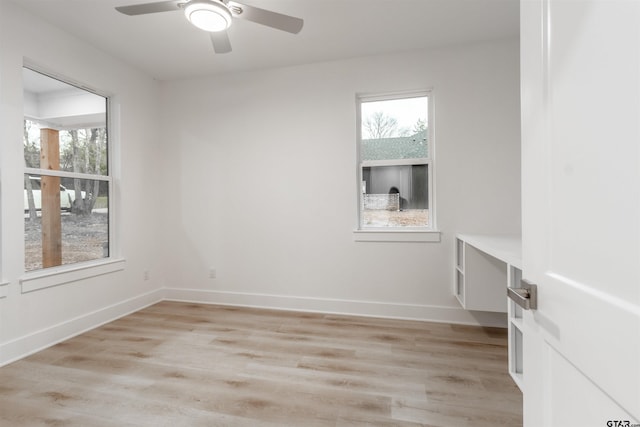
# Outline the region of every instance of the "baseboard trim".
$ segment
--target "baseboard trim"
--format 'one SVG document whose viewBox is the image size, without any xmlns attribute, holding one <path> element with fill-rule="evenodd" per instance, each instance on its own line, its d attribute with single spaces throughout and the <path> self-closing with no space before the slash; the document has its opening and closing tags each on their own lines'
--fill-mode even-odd
<svg viewBox="0 0 640 427">
<path fill-rule="evenodd" d="M 77 317 L 10 341 L 0 344 L 0 367 L 11 363 L 63 341 L 142 309 L 163 300 L 164 290 L 159 289 L 126 300 Z"/>
<path fill-rule="evenodd" d="M 507 327 L 506 313 L 472 312 L 461 308 L 410 304 L 384 303 L 379 302 L 275 295 L 253 293 L 231 292 L 191 289 L 165 288 L 155 290 L 77 317 L 10 341 L 0 344 L 0 367 L 4 366 L 68 339 L 162 301 L 174 301 L 296 311 L 423 321 L 493 327 Z"/>
<path fill-rule="evenodd" d="M 378 302 L 274 295 L 264 294 L 173 288 L 164 288 L 164 300 L 173 301 L 215 304 L 224 305 L 323 313 L 424 321 L 507 328 L 507 318 L 505 313 L 473 312 L 461 308 L 410 304 L 384 303 Z"/>
</svg>

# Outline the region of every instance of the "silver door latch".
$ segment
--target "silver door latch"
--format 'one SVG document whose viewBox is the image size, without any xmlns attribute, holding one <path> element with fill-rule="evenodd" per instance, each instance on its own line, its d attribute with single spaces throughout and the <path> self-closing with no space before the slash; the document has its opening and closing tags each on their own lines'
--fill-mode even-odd
<svg viewBox="0 0 640 427">
<path fill-rule="evenodd" d="M 537 285 L 533 284 L 525 279 L 521 279 L 521 288 L 507 288 L 507 296 L 517 304 L 526 310 L 533 309 L 533 310 L 537 309 Z"/>
</svg>

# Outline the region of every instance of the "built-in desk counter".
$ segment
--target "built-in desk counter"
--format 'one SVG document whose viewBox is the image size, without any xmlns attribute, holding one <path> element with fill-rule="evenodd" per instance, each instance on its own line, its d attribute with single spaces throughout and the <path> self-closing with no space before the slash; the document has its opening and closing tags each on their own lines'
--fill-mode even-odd
<svg viewBox="0 0 640 427">
<path fill-rule="evenodd" d="M 522 326 L 522 309 L 507 298 L 507 287 L 519 287 L 522 276 L 522 253 L 520 236 L 501 235 L 476 235 L 458 234 L 456 238 L 455 295 L 463 307 L 468 310 L 508 313 L 509 355 L 509 370 L 515 382 L 521 387 L 523 371 L 522 346 L 523 341 Z"/>
<path fill-rule="evenodd" d="M 513 269 L 521 271 L 521 240 L 519 236 L 484 235 L 474 235 L 458 234 L 456 238 L 456 275 L 455 294 L 463 307 L 468 310 L 499 312 L 507 312 L 506 287 L 512 282 L 510 276 Z M 521 277 L 517 277 L 518 283 Z"/>
</svg>

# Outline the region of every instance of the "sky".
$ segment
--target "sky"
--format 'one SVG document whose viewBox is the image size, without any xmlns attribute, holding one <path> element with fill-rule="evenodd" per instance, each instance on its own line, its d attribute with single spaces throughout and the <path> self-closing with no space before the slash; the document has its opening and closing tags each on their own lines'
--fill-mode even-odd
<svg viewBox="0 0 640 427">
<path fill-rule="evenodd" d="M 428 116 L 427 112 L 428 104 L 427 97 L 412 98 L 396 99 L 380 101 L 362 102 L 361 107 L 362 121 L 364 122 L 368 116 L 379 111 L 397 119 L 399 129 L 405 128 L 412 129 L 419 119 L 424 120 L 428 125 Z"/>
</svg>

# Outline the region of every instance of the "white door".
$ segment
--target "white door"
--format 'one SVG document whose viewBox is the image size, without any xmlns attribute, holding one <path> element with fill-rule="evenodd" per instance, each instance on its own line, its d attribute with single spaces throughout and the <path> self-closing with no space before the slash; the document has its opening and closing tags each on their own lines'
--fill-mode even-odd
<svg viewBox="0 0 640 427">
<path fill-rule="evenodd" d="M 538 285 L 538 308 L 524 313 L 524 358 L 523 362 L 524 423 L 526 427 L 557 426 L 628 426 L 640 422 L 640 0 L 521 0 L 521 23 L 523 235 L 523 277 Z"/>
</svg>

